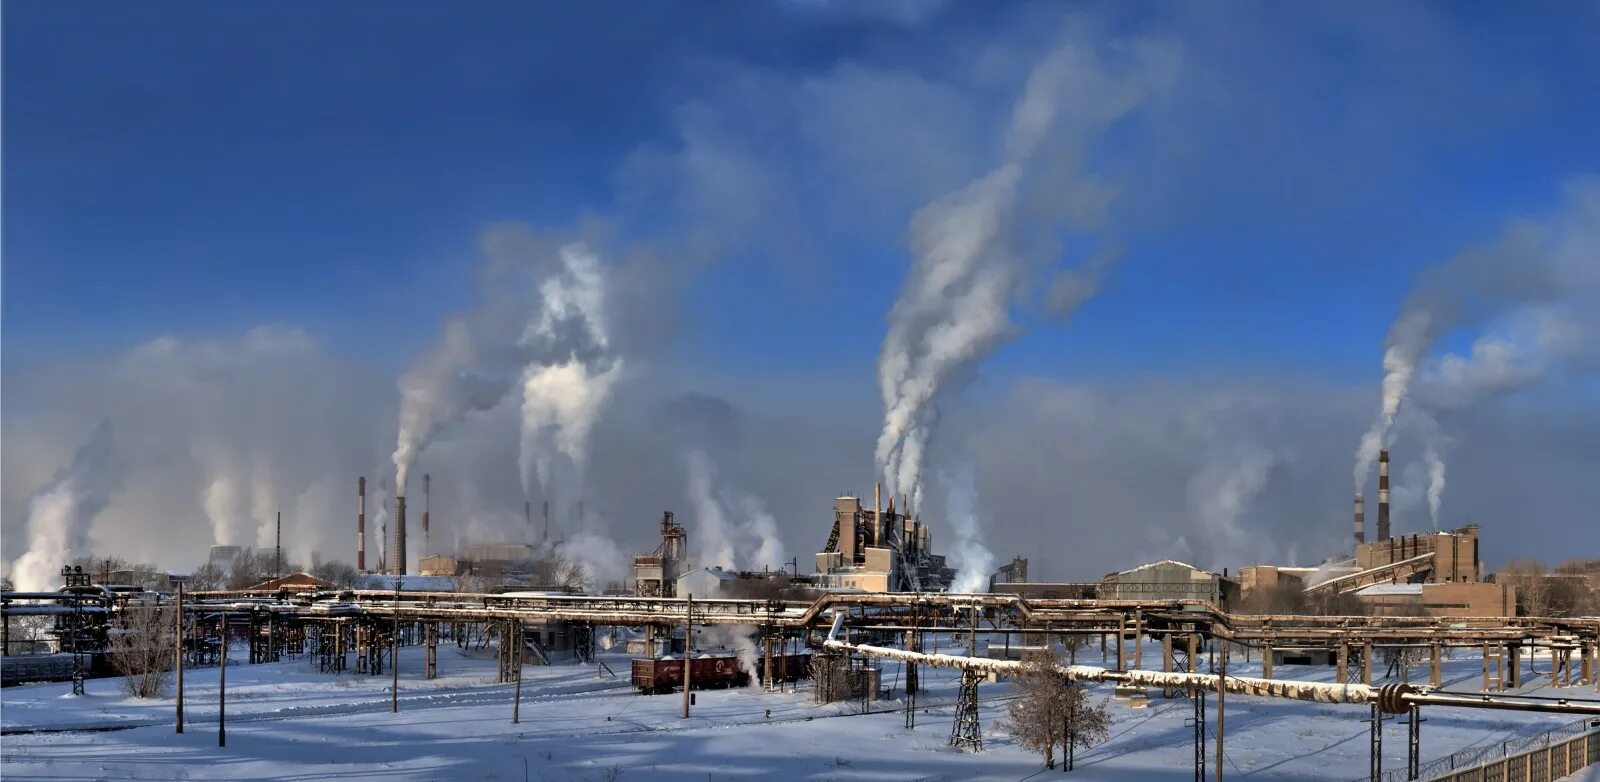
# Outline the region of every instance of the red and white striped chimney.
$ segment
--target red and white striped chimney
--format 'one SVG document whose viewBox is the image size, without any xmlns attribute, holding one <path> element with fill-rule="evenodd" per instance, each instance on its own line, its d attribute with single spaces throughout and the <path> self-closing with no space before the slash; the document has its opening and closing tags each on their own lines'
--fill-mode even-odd
<svg viewBox="0 0 1600 782">
<path fill-rule="evenodd" d="M 1377 527 L 1377 541 L 1387 540 L 1391 537 L 1390 522 L 1389 455 L 1387 449 L 1382 449 L 1379 456 L 1379 505 Z"/>
<path fill-rule="evenodd" d="M 1360 493 L 1356 493 L 1354 499 L 1354 539 L 1358 544 L 1365 542 L 1364 509 L 1364 496 Z"/>
<path fill-rule="evenodd" d="M 357 533 L 356 568 L 359 572 L 366 572 L 365 559 L 365 496 L 365 476 L 358 478 L 358 510 Z"/>
</svg>

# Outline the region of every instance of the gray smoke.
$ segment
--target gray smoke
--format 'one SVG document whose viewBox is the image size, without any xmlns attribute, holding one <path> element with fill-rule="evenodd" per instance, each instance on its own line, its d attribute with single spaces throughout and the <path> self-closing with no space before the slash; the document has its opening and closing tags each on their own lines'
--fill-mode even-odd
<svg viewBox="0 0 1600 782">
<path fill-rule="evenodd" d="M 12 579 L 18 591 L 50 591 L 60 585 L 59 568 L 74 558 L 88 553 L 88 532 L 91 521 L 108 503 L 118 484 L 118 471 L 113 456 L 113 434 L 109 421 L 102 421 L 75 453 L 70 464 L 53 479 L 49 486 L 31 498 L 28 507 L 29 549 L 12 565 Z"/>
</svg>

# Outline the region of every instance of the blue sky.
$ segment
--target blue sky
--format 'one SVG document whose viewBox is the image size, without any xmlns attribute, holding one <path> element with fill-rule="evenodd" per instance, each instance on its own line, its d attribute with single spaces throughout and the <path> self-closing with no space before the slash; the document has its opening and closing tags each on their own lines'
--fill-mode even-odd
<svg viewBox="0 0 1600 782">
<path fill-rule="evenodd" d="M 643 226 L 652 216 L 618 206 L 618 168 L 641 148 L 673 146 L 680 111 L 738 73 L 759 72 L 794 81 L 829 74 L 845 61 L 942 77 L 952 67 L 943 50 L 1005 41 L 1036 8 L 983 4 L 932 5 L 909 21 L 802 4 L 472 4 L 453 13 L 429 4 L 336 3 L 316 8 L 267 4 L 13 4 L 5 15 L 5 319 L 7 364 L 120 347 L 159 333 L 228 331 L 271 320 L 304 324 L 343 348 L 397 368 L 469 294 L 477 231 L 494 219 L 558 226 L 595 212 Z M 1128 262 L 1069 330 L 1045 329 L 1007 349 L 993 371 L 1125 372 L 1265 363 L 1297 372 L 1376 373 L 1377 342 L 1415 269 L 1493 234 L 1505 217 L 1548 207 L 1567 177 L 1600 169 L 1592 139 L 1600 135 L 1599 64 L 1570 13 L 1594 21 L 1582 5 L 1510 14 L 1491 4 L 1409 5 L 1394 9 L 1232 4 L 1220 9 L 1084 6 L 1114 33 L 1179 39 L 1197 76 L 1177 127 L 1132 132 L 1099 150 L 1102 165 L 1131 181 L 1117 217 Z M 838 237 L 823 210 L 805 210 L 796 229 L 817 239 L 804 258 L 774 264 L 761 247 L 723 258 L 688 287 L 686 347 L 732 356 L 739 366 L 869 360 L 881 335 L 881 315 L 908 259 L 902 240 L 908 207 Z M 1148 148 L 1172 134 L 1190 134 L 1189 148 Z"/>
<path fill-rule="evenodd" d="M 1282 469 L 1259 515 L 1345 523 L 1349 454 L 1375 407 L 1384 337 L 1419 271 L 1498 237 L 1511 219 L 1561 214 L 1571 183 L 1600 174 L 1600 9 L 1592 3 L 989 3 L 928 0 L 721 2 L 476 3 L 7 3 L 3 10 L 3 359 L 8 457 L 33 446 L 36 460 L 6 459 L 6 531 L 20 530 L 22 505 L 102 416 L 166 421 L 157 401 L 100 399 L 85 386 L 114 386 L 131 348 L 170 334 L 189 347 L 175 375 L 252 342 L 239 336 L 265 324 L 304 331 L 322 351 L 297 366 L 317 392 L 270 415 L 296 420 L 307 404 L 371 419 L 338 458 L 325 506 L 344 512 L 344 474 L 374 469 L 393 447 L 393 381 L 437 336 L 446 317 L 477 306 L 485 231 L 510 220 L 560 236 L 604 235 L 610 258 L 651 257 L 656 270 L 632 324 L 636 384 L 726 396 L 746 411 L 751 440 L 814 437 L 791 454 L 751 454 L 732 473 L 787 520 L 811 511 L 817 484 L 863 486 L 882 409 L 873 374 L 889 311 L 912 263 L 907 230 L 915 213 L 999 164 L 1012 112 L 1038 63 L 1067 42 L 1095 55 L 1054 150 L 1069 166 L 1032 172 L 1038 196 L 1021 218 L 1036 254 L 1010 312 L 1015 335 L 976 368 L 985 397 L 1054 421 L 1050 435 L 949 397 L 949 431 L 983 441 L 1021 428 L 1051 460 L 1070 438 L 1110 444 L 1148 432 L 1080 430 L 1086 420 L 1060 410 L 1093 403 L 1180 430 L 1190 404 L 1228 410 L 1253 385 L 1292 389 L 1267 403 L 1256 438 Z M 1559 376 L 1521 409 L 1545 416 L 1553 399 L 1586 415 L 1571 432 L 1564 422 L 1469 418 L 1452 423 L 1484 442 L 1537 455 L 1551 441 L 1578 454 L 1564 463 L 1578 474 L 1597 462 L 1592 373 L 1576 383 Z M 1040 305 L 1051 272 L 1115 249 L 1123 260 L 1065 325 Z M 1011 475 L 996 511 L 1026 517 L 1085 487 Z M 1123 115 L 1083 133 L 1073 123 L 1119 100 L 1115 76 L 1150 83 Z M 1154 519 L 1194 516 L 1182 489 L 1202 468 L 1169 464 L 1173 493 L 1146 511 Z M 1547 499 L 1553 530 L 1581 515 L 1558 476 L 1525 491 Z M 130 500 L 137 513 L 200 517 L 194 485 L 172 478 L 182 508 Z M 674 476 L 635 490 L 626 512 L 652 517 Z M 798 455 L 843 451 L 850 459 L 791 482 Z M 1516 507 L 1523 497 L 1479 498 L 1468 478 L 1454 507 Z M 1079 185 L 1097 208 L 1054 216 Z M 1466 350 L 1478 332 L 1450 332 L 1433 352 Z M 1492 459 L 1462 447 L 1464 469 L 1494 473 Z M 470 458 L 503 465 L 510 445 L 498 442 Z M 1026 530 L 999 526 L 1001 545 L 1026 545 Z M 654 410 L 635 386 L 616 406 Z M 978 464 L 1016 471 L 998 446 Z M 510 472 L 479 490 L 514 496 Z M 841 419 L 828 433 L 810 417 L 821 411 Z M 790 542 L 804 553 L 816 535 L 796 530 Z M 1228 457 L 1222 437 L 1194 449 Z M 239 394 L 265 410 L 274 400 Z"/>
</svg>

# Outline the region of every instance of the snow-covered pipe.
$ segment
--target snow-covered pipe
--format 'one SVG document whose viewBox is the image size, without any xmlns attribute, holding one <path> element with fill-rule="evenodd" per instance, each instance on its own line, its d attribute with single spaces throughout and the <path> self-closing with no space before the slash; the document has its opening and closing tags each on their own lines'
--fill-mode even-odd
<svg viewBox="0 0 1600 782">
<path fill-rule="evenodd" d="M 1195 673 L 1140 670 L 1118 671 L 1096 666 L 1056 664 L 1051 665 L 1055 671 L 1069 680 L 1113 683 L 1153 689 L 1164 688 L 1217 691 L 1219 677 L 1228 693 L 1338 704 L 1374 704 L 1387 713 L 1405 713 L 1411 706 L 1431 705 L 1582 714 L 1600 714 L 1600 703 L 1561 701 L 1520 701 L 1487 695 L 1480 697 L 1446 695 L 1431 692 L 1431 688 L 1404 684 L 1391 684 L 1379 686 L 1298 681 Z M 824 646 L 831 649 L 904 662 L 1006 675 L 1022 673 L 1026 664 L 1019 661 L 914 652 L 886 647 L 849 644 L 833 638 L 844 618 L 839 614 Z"/>
</svg>

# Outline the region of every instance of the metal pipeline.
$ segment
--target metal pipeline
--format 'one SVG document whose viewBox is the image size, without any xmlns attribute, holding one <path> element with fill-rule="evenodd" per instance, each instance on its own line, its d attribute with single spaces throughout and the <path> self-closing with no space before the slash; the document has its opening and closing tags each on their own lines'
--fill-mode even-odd
<svg viewBox="0 0 1600 782">
<path fill-rule="evenodd" d="M 1118 671 L 1095 666 L 1054 664 L 1055 671 L 1069 680 L 1112 683 L 1153 689 L 1158 688 L 1216 691 L 1221 677 L 1227 693 L 1337 704 L 1376 704 L 1387 713 L 1404 713 L 1413 705 L 1422 705 L 1600 715 L 1600 701 L 1520 701 L 1511 696 L 1490 696 L 1474 697 L 1431 693 L 1430 688 L 1401 684 L 1376 686 L 1361 684 L 1338 684 L 1196 673 L 1137 670 Z M 1026 668 L 1024 662 L 942 654 L 928 654 L 878 646 L 849 644 L 834 638 L 844 618 L 836 614 L 834 627 L 824 644 L 826 648 L 904 662 L 1006 675 L 1018 674 Z"/>
</svg>

